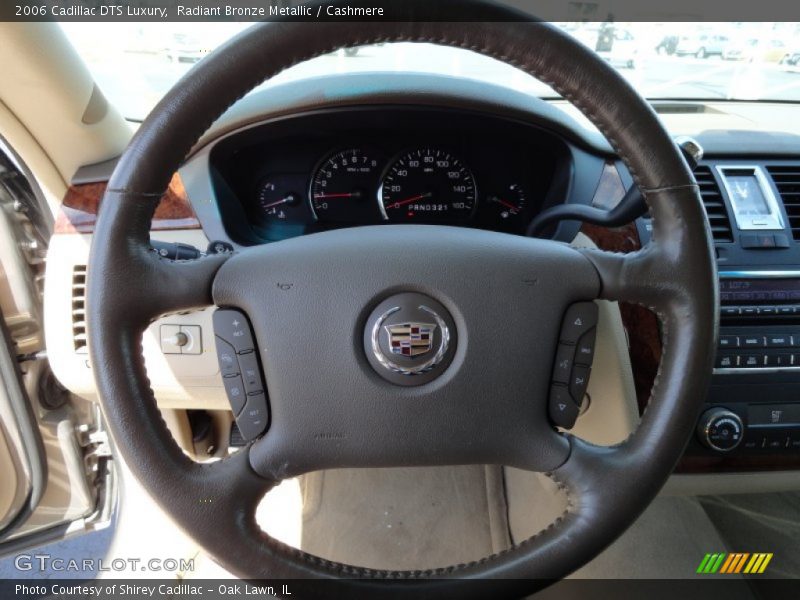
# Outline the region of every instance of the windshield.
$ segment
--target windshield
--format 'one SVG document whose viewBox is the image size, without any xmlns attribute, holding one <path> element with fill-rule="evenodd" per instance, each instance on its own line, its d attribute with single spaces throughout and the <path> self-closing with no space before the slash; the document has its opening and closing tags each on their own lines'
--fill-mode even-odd
<svg viewBox="0 0 800 600">
<path fill-rule="evenodd" d="M 800 101 L 800 23 L 590 23 L 561 23 L 557 25 L 600 54 L 645 96 L 651 99 L 760 100 Z M 252 24 L 246 23 L 108 23 L 102 25 L 64 22 L 61 26 L 90 69 L 105 95 L 128 119 L 141 120 L 174 83 L 215 47 Z M 386 70 L 435 73 L 478 79 L 544 97 L 557 96 L 550 88 L 517 69 L 469 51 L 423 44 L 399 43 L 340 50 L 296 66 L 270 81 L 268 86 L 294 79 L 341 73 Z"/>
</svg>

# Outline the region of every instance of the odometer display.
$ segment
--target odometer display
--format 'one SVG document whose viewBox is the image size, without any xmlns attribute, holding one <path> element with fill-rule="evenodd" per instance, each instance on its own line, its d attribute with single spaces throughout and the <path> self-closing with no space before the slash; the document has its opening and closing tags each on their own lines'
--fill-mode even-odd
<svg viewBox="0 0 800 600">
<path fill-rule="evenodd" d="M 472 173 L 461 161 L 443 150 L 429 149 L 420 149 L 408 153 L 395 160 L 384 176 L 379 194 L 380 206 L 386 219 L 392 221 L 443 222 L 454 223 L 462 222 L 471 216 L 475 205 L 476 187 Z"/>
</svg>

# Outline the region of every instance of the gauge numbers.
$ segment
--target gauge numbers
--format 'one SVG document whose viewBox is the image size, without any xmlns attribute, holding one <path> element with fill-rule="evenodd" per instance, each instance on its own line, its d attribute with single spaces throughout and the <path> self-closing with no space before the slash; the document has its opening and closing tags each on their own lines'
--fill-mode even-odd
<svg viewBox="0 0 800 600">
<path fill-rule="evenodd" d="M 389 167 L 383 179 L 379 193 L 380 208 L 386 220 L 404 222 L 463 222 L 471 216 L 475 205 L 477 191 L 473 175 L 460 160 L 443 150 L 426 148 L 412 151 L 401 156 Z"/>
<path fill-rule="evenodd" d="M 378 163 L 377 159 L 361 149 L 352 148 L 330 155 L 318 166 L 312 178 L 309 194 L 312 208 L 318 220 L 325 221 L 349 221 L 366 222 L 377 218 L 370 197 L 378 182 Z"/>
</svg>

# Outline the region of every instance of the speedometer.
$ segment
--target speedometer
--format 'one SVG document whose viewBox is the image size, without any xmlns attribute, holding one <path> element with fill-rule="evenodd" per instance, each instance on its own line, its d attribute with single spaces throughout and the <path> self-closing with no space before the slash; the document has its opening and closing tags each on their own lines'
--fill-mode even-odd
<svg viewBox="0 0 800 600">
<path fill-rule="evenodd" d="M 383 179 L 379 195 L 380 205 L 385 219 L 393 221 L 438 222 L 462 222 L 471 215 L 475 206 L 476 186 L 472 173 L 461 161 L 443 150 L 431 149 L 418 149 L 401 156 L 390 166 Z"/>
</svg>

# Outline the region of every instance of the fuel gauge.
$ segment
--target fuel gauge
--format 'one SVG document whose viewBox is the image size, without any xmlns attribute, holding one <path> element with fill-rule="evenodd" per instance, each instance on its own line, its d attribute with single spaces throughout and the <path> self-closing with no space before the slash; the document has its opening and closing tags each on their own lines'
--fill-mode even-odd
<svg viewBox="0 0 800 600">
<path fill-rule="evenodd" d="M 526 205 L 526 199 L 525 194 L 520 185 L 515 183 L 508 186 L 505 190 L 498 194 L 490 194 L 487 198 L 488 206 L 499 219 L 512 221 L 522 213 Z"/>
<path fill-rule="evenodd" d="M 293 189 L 296 183 L 291 176 L 276 175 L 265 178 L 259 186 L 257 200 L 261 215 L 264 221 L 275 223 L 298 223 L 306 221 L 308 217 L 301 195 Z"/>
</svg>

